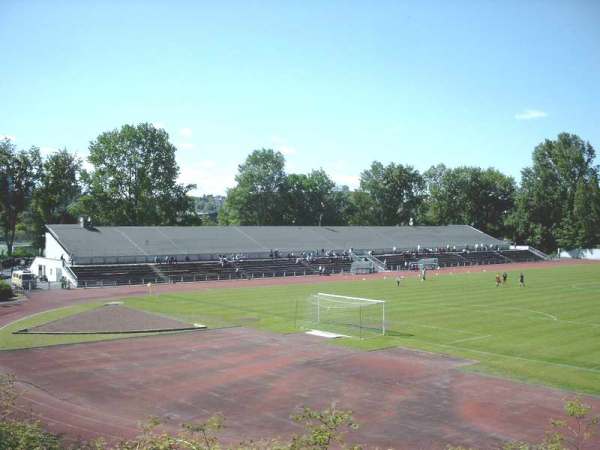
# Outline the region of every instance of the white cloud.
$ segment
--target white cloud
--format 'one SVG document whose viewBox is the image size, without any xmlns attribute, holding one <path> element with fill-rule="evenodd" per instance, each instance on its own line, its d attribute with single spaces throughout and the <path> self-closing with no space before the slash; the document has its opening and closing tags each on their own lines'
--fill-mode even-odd
<svg viewBox="0 0 600 450">
<path fill-rule="evenodd" d="M 284 156 L 289 156 L 294 155 L 298 152 L 297 151 L 294 147 L 291 147 L 286 145 L 282 145 L 284 146 L 280 146 L 277 150 L 281 152 Z"/>
<path fill-rule="evenodd" d="M 185 128 L 181 128 L 179 131 L 180 136 L 184 138 L 189 138 L 192 136 L 193 132 L 191 128 L 183 127 Z"/>
<path fill-rule="evenodd" d="M 191 143 L 188 142 L 185 142 L 177 144 L 177 147 L 183 150 L 191 150 L 195 148 L 195 145 Z"/>
<path fill-rule="evenodd" d="M 337 185 L 343 185 L 347 186 L 351 189 L 355 189 L 359 187 L 360 181 L 360 177 L 357 175 L 355 175 L 333 174 L 331 176 L 334 181 Z"/>
<path fill-rule="evenodd" d="M 40 148 L 40 153 L 45 156 L 47 156 L 58 151 L 58 149 L 53 147 L 47 146 L 43 146 L 41 147 Z"/>
<path fill-rule="evenodd" d="M 90 163 L 87 159 L 88 158 L 82 158 L 83 160 L 83 164 L 82 162 L 83 169 L 89 172 L 95 171 L 94 170 L 94 165 Z"/>
<path fill-rule="evenodd" d="M 297 149 L 294 147 L 287 144 L 284 139 L 278 136 L 273 136 L 272 138 L 273 150 L 281 152 L 285 156 L 292 156 L 297 154 Z"/>
<path fill-rule="evenodd" d="M 540 110 L 530 109 L 525 109 L 525 110 L 519 113 L 515 114 L 515 119 L 520 120 L 529 120 L 543 118 L 548 116 L 549 115 L 545 112 Z"/>
<path fill-rule="evenodd" d="M 197 188 L 192 193 L 193 195 L 214 194 L 225 195 L 227 188 L 235 186 L 235 180 L 236 166 L 222 166 L 211 160 L 202 160 L 192 163 L 180 164 L 181 169 L 179 182 L 187 184 L 196 184 Z"/>
<path fill-rule="evenodd" d="M 12 135 L 7 135 L 1 134 L 0 137 L 0 141 L 2 141 L 8 139 L 10 141 L 15 142 L 16 140 L 16 136 Z"/>
</svg>

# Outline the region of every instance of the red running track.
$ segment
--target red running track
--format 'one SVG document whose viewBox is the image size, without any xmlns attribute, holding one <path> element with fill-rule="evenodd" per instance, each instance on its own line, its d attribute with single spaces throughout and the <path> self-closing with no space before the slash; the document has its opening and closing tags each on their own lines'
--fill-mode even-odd
<svg viewBox="0 0 600 450">
<path fill-rule="evenodd" d="M 361 352 L 329 345 L 318 338 L 298 334 L 282 335 L 241 328 L 231 328 L 45 348 L 0 352 L 0 370 L 16 373 L 22 392 L 21 407 L 30 411 L 50 429 L 73 438 L 92 438 L 100 436 L 113 440 L 136 435 L 139 431 L 138 422 L 152 415 L 160 417 L 168 429 L 175 431 L 182 422 L 206 419 L 216 412 L 224 413 L 228 424 L 222 436 L 226 442 L 290 435 L 300 430 L 288 416 L 300 406 L 323 408 L 335 400 L 341 408 L 353 409 L 361 428 L 348 436 L 350 441 L 379 447 L 444 449 L 448 444 L 487 448 L 499 447 L 506 440 L 541 440 L 550 418 L 563 417 L 562 405 L 569 392 L 461 371 L 468 361 L 398 348 L 371 352 Z M 144 288 L 128 287 L 94 290 L 56 291 L 33 295 L 29 301 L 0 309 L 0 325 L 33 313 L 78 302 L 146 293 Z M 166 290 L 194 290 L 206 288 L 293 283 L 312 283 L 349 278 L 334 276 L 186 284 L 160 287 Z M 507 265 L 511 271 L 554 264 Z M 600 398 L 586 397 L 596 412 L 600 410 Z M 466 268 L 502 272 L 503 266 Z"/>
</svg>

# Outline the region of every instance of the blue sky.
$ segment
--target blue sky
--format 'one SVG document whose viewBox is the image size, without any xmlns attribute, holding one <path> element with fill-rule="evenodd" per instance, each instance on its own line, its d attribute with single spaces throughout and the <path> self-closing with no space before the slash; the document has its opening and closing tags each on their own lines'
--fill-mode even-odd
<svg viewBox="0 0 600 450">
<path fill-rule="evenodd" d="M 239 163 L 255 148 L 270 147 L 285 153 L 289 172 L 303 172 L 322 167 L 339 183 L 357 186 L 360 173 L 374 160 L 409 164 L 423 171 L 433 164 L 492 166 L 518 178 L 521 168 L 528 166 L 534 145 L 563 131 L 577 133 L 600 151 L 600 2 L 596 1 L 361 1 L 241 1 L 237 2 L 131 1 L 0 1 L 0 135 L 11 137 L 19 147 L 38 146 L 46 153 L 62 146 L 86 156 L 89 142 L 100 133 L 128 123 L 151 122 L 166 129 L 177 147 L 182 181 L 198 184 L 197 193 L 222 193 L 231 185 Z"/>
</svg>

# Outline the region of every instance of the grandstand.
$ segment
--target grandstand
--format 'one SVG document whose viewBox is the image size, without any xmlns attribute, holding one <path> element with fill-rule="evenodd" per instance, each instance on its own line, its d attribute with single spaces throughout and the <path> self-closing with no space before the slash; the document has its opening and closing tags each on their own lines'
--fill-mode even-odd
<svg viewBox="0 0 600 450">
<path fill-rule="evenodd" d="M 81 225 L 47 225 L 45 256 L 36 258 L 31 267 L 33 273 L 50 281 L 59 281 L 64 277 L 72 286 L 85 287 L 128 284 L 156 283 L 311 275 L 350 272 L 354 260 L 370 261 L 374 270 L 405 270 L 422 258 L 437 258 L 440 267 L 446 267 L 542 260 L 544 255 L 529 248 L 512 248 L 507 242 L 496 239 L 472 227 L 464 225 L 397 227 L 323 227 L 284 226 L 144 227 L 93 227 L 82 221 Z"/>
</svg>

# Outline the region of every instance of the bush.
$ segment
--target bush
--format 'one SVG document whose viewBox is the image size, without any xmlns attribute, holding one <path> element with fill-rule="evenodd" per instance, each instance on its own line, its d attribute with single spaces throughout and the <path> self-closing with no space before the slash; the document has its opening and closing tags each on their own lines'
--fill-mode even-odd
<svg viewBox="0 0 600 450">
<path fill-rule="evenodd" d="M 66 448 L 61 445 L 59 438 L 45 431 L 38 423 L 34 422 L 10 420 L 0 421 L 0 450 L 30 450 L 34 449 L 53 450 L 60 450 Z"/>
<path fill-rule="evenodd" d="M 4 301 L 12 298 L 13 296 L 13 292 L 11 286 L 7 283 L 3 281 L 0 281 L 0 301 Z"/>
<path fill-rule="evenodd" d="M 23 258 L 23 257 L 30 258 L 34 257 L 38 254 L 37 253 L 33 247 L 29 246 L 27 247 L 16 247 L 13 251 L 13 256 Z"/>
</svg>

